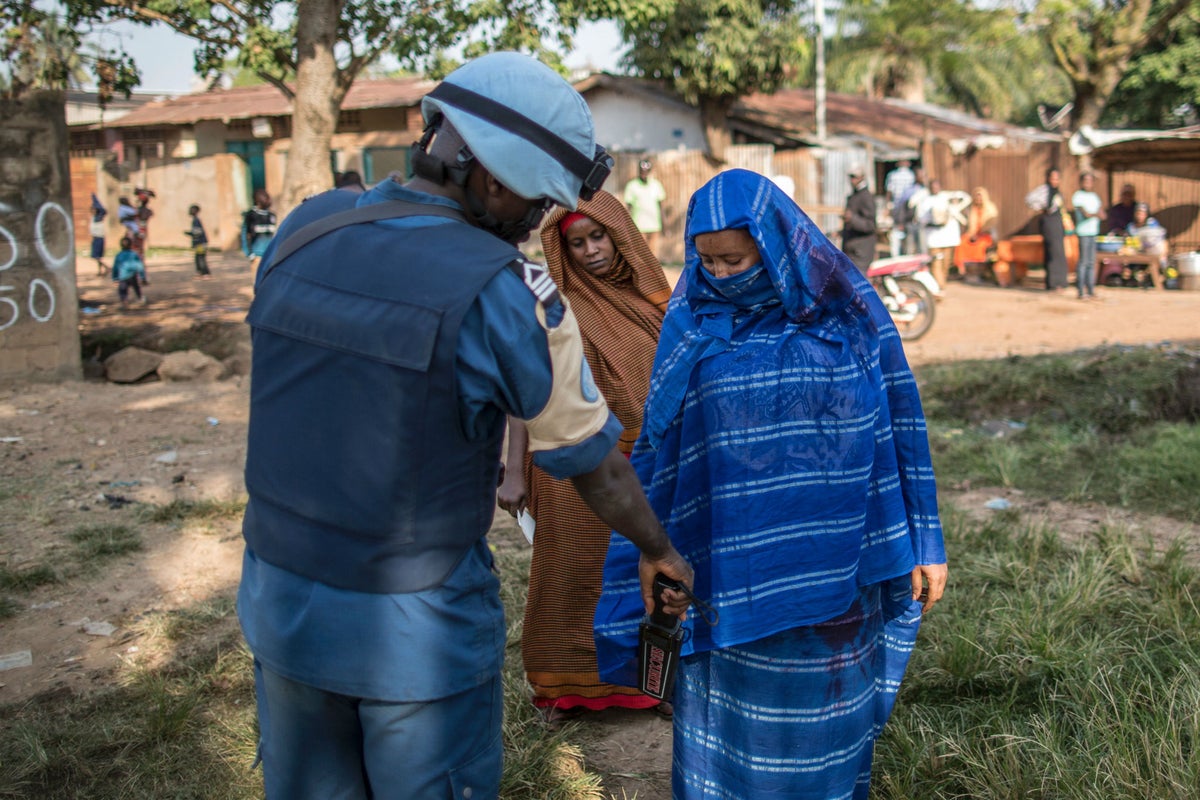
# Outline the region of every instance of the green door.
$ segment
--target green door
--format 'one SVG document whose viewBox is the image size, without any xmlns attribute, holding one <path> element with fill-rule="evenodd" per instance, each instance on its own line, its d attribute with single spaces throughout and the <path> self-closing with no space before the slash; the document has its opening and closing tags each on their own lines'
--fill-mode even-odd
<svg viewBox="0 0 1200 800">
<path fill-rule="evenodd" d="M 237 155 L 245 161 L 248 167 L 249 185 L 248 195 L 253 196 L 254 191 L 266 188 L 265 173 L 265 143 L 261 141 L 226 141 L 226 152 Z"/>
</svg>

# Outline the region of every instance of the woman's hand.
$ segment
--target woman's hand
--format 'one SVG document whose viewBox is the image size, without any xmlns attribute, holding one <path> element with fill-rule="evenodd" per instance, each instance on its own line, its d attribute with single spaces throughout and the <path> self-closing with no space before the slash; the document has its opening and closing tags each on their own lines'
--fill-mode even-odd
<svg viewBox="0 0 1200 800">
<path fill-rule="evenodd" d="M 928 612 L 942 597 L 945 589 L 948 573 L 947 565 L 944 563 L 931 565 L 919 565 L 912 571 L 912 597 L 915 601 L 923 598 L 923 612 Z"/>
</svg>

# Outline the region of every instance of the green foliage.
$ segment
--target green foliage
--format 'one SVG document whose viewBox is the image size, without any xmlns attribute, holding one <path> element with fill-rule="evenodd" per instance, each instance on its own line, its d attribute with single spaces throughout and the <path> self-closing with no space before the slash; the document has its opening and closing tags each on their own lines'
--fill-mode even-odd
<svg viewBox="0 0 1200 800">
<path fill-rule="evenodd" d="M 58 90 L 81 87 L 91 77 L 95 77 L 100 104 L 105 105 L 117 91 L 128 97 L 141 78 L 131 57 L 121 52 L 81 46 L 82 36 L 92 18 L 76 14 L 72 4 L 68 4 L 66 16 L 60 17 L 56 5 L 31 3 L 26 0 L 0 0 L 0 57 L 0 90 L 5 97 L 18 97 L 32 90 Z"/>
<path fill-rule="evenodd" d="M 1130 64 L 1128 71 L 1111 97 L 1102 119 L 1105 125 L 1139 127 L 1168 127 L 1197 124 L 1200 120 L 1200 71 L 1194 67 L 1200 63 L 1200 12 L 1193 15 L 1183 15 L 1175 19 L 1163 34 L 1143 48 Z"/>
<path fill-rule="evenodd" d="M 628 6 L 616 19 L 626 41 L 631 45 L 626 61 L 645 77 L 666 80 L 679 94 L 693 104 L 706 100 L 730 101 L 754 91 L 773 92 L 782 82 L 789 65 L 805 59 L 807 49 L 795 4 L 763 0 L 684 0 L 676 3 L 647 2 Z M 601 2 L 591 12 L 605 8 Z"/>
<path fill-rule="evenodd" d="M 401 69 L 438 75 L 453 67 L 444 51 L 466 41 L 465 56 L 470 57 L 495 49 L 517 49 L 556 62 L 557 54 L 551 43 L 569 44 L 569 33 L 578 22 L 578 14 L 569 2 L 560 7 L 550 0 L 519 0 L 510 3 L 497 0 L 437 0 L 415 5 L 405 0 L 346 0 L 341 6 L 334 30 L 327 31 L 334 46 L 340 82 L 347 88 L 364 69 L 385 57 L 395 61 Z M 235 0 L 219 4 L 186 0 L 83 0 L 79 4 L 101 18 L 125 18 L 148 24 L 164 24 L 197 41 L 195 67 L 198 74 L 211 75 L 229 68 L 254 74 L 284 90 L 284 82 L 294 80 L 302 54 L 297 51 L 297 2 L 282 0 Z"/>
<path fill-rule="evenodd" d="M 1151 55 L 1156 43 L 1165 44 L 1169 50 L 1175 45 L 1168 34 L 1175 19 L 1200 13 L 1199 0 L 1129 0 L 1097 3 L 1090 0 L 1039 0 L 1029 20 L 1052 52 L 1056 64 L 1072 85 L 1074 107 L 1071 116 L 1071 126 L 1096 125 L 1102 120 L 1118 86 L 1130 72 L 1133 61 L 1143 55 Z M 1143 80 L 1154 68 L 1153 59 L 1142 67 L 1136 80 Z M 1140 96 L 1130 101 L 1135 104 L 1149 102 L 1157 98 Z M 1156 111 L 1158 117 L 1172 110 L 1159 107 Z M 1168 60 L 1173 62 L 1186 56 L 1173 54 Z M 1121 111 L 1114 111 L 1113 116 L 1122 117 Z"/>
</svg>

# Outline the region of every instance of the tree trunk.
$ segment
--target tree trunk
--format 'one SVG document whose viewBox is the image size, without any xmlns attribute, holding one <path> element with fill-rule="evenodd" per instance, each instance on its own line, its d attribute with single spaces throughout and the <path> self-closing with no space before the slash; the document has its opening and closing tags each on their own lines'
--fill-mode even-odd
<svg viewBox="0 0 1200 800">
<path fill-rule="evenodd" d="M 731 136 L 728 124 L 728 114 L 733 104 L 733 98 L 701 98 L 699 102 L 702 123 L 710 157 L 720 163 L 725 163 L 725 152 L 731 141 Z"/>
<path fill-rule="evenodd" d="M 336 127 L 342 103 L 349 87 L 342 79 L 334 55 L 339 19 L 345 0 L 299 0 L 297 11 L 297 73 L 292 115 L 292 139 L 287 158 L 283 194 L 275 210 L 283 216 L 308 196 L 332 188 L 332 175 L 330 160 L 331 139 Z"/>
<path fill-rule="evenodd" d="M 1099 127 L 1101 117 L 1111 96 L 1122 79 L 1132 56 L 1125 56 L 1095 67 L 1088 76 L 1089 80 L 1083 83 L 1076 83 L 1074 90 L 1074 103 L 1070 117 L 1071 130 L 1076 131 L 1085 125 Z"/>
</svg>

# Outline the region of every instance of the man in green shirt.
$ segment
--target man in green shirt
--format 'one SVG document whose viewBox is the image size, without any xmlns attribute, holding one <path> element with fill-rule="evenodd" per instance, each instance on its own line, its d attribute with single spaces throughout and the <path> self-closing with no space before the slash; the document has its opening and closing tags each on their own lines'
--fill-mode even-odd
<svg viewBox="0 0 1200 800">
<path fill-rule="evenodd" d="M 662 229 L 661 203 L 666 197 L 664 187 L 657 179 L 650 176 L 652 165 L 648 159 L 640 160 L 638 177 L 629 181 L 624 188 L 623 199 L 637 228 L 645 237 L 652 253 L 658 258 L 658 242 Z"/>
</svg>

